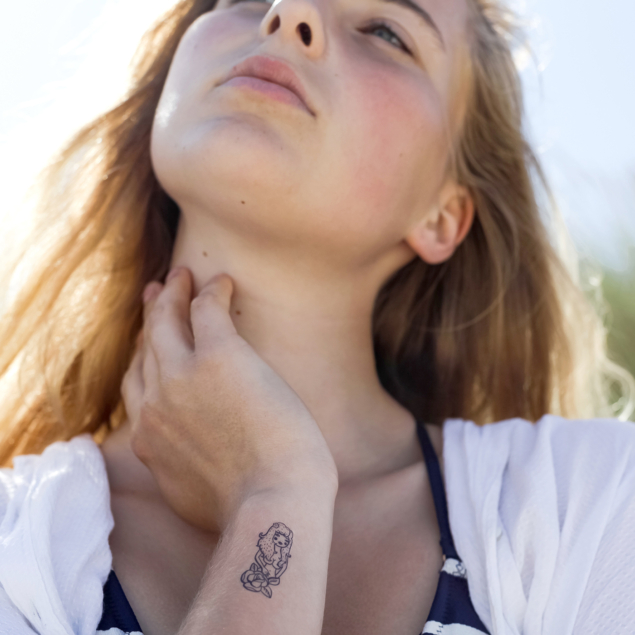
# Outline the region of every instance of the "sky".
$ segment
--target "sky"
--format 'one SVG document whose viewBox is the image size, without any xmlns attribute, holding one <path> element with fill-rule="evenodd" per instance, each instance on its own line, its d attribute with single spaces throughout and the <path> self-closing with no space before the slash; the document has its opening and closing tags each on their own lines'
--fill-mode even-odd
<svg viewBox="0 0 635 635">
<path fill-rule="evenodd" d="M 628 247 L 635 243 L 635 38 L 632 33 L 635 22 L 635 3 L 631 0 L 609 0 L 599 3 L 588 0 L 526 0 L 526 13 L 536 24 L 530 32 L 537 55 L 544 70 L 525 72 L 528 117 L 533 136 L 559 201 L 568 227 L 581 251 L 597 258 L 605 265 L 618 269 L 635 266 L 628 256 Z"/>
<path fill-rule="evenodd" d="M 533 53 L 523 71 L 526 98 L 528 131 L 551 180 L 566 224 L 580 252 L 618 270 L 634 266 L 627 256 L 629 244 L 635 244 L 635 38 L 632 34 L 635 21 L 634 0 L 605 0 L 601 3 L 578 0 L 515 0 L 514 8 L 519 9 L 526 22 Z M 22 0 L 4 5 L 0 31 L 0 185 L 3 189 L 2 225 L 20 228 L 24 219 L 16 211 L 20 193 L 32 174 L 73 130 L 112 103 L 125 87 L 125 68 L 142 31 L 171 4 L 170 0 Z"/>
</svg>

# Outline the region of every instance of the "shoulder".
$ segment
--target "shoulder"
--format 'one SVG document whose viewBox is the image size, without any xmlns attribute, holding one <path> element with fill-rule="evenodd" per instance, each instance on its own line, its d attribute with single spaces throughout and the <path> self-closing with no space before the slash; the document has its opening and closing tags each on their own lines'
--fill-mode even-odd
<svg viewBox="0 0 635 635">
<path fill-rule="evenodd" d="M 114 525 L 110 507 L 109 486 L 103 457 L 98 446 L 87 433 L 69 440 L 53 443 L 39 455 L 24 455 L 13 458 L 14 467 L 0 469 L 0 598 L 7 598 L 11 610 L 44 632 L 55 624 L 60 632 L 68 632 L 70 622 L 87 634 L 98 622 L 101 611 L 102 590 L 111 566 L 111 554 L 108 543 L 108 536 Z M 80 606 L 78 602 L 85 602 L 85 615 L 74 615 Z"/>
<path fill-rule="evenodd" d="M 514 623 L 513 632 L 523 632 L 531 620 L 542 620 L 546 632 L 571 632 L 577 616 L 582 609 L 582 598 L 592 578 L 600 547 L 635 510 L 635 424 L 610 419 L 570 420 L 548 415 L 536 423 L 515 419 L 480 427 L 468 421 L 450 420 L 444 426 L 444 452 L 450 521 L 458 552 L 466 562 L 472 590 L 488 625 Z M 635 562 L 623 564 L 630 568 Z"/>
</svg>

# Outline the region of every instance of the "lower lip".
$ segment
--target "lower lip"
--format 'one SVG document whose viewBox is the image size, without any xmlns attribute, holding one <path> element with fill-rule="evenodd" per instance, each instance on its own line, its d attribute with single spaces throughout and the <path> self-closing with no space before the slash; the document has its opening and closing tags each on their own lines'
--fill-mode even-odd
<svg viewBox="0 0 635 635">
<path fill-rule="evenodd" d="M 240 88 L 244 88 L 258 92 L 280 102 L 299 107 L 310 112 L 302 100 L 292 91 L 278 84 L 254 77 L 248 76 L 237 76 L 223 83 L 223 85 Z"/>
</svg>

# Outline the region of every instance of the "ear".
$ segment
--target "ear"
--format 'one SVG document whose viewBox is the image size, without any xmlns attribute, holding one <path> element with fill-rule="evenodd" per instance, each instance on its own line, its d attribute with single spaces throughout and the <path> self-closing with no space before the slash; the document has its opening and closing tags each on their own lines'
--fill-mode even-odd
<svg viewBox="0 0 635 635">
<path fill-rule="evenodd" d="M 464 187 L 452 182 L 447 182 L 440 191 L 437 205 L 418 221 L 405 238 L 408 245 L 426 262 L 430 264 L 438 264 L 449 259 L 456 249 L 466 236 L 472 224 L 475 212 L 473 200 L 468 190 Z"/>
</svg>

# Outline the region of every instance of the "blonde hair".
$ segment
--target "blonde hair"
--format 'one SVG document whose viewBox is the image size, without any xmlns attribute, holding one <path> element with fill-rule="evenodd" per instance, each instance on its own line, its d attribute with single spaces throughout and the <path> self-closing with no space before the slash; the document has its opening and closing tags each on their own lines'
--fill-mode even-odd
<svg viewBox="0 0 635 635">
<path fill-rule="evenodd" d="M 495 2 L 480 2 L 472 8 L 471 61 L 467 110 L 454 150 L 454 168 L 460 183 L 468 187 L 476 203 L 476 222 L 455 255 L 445 264 L 430 266 L 417 259 L 396 273 L 378 293 L 373 319 L 378 373 L 387 389 L 419 418 L 438 423 L 449 417 L 464 417 L 483 424 L 517 415 L 534 421 L 547 412 L 579 417 L 613 413 L 607 394 L 607 376 L 620 377 L 621 371 L 607 360 L 603 326 L 557 256 L 542 221 L 532 171 L 547 189 L 540 166 L 522 134 L 522 95 L 507 36 L 512 31 L 509 17 Z M 152 170 L 149 149 L 153 117 L 177 43 L 194 20 L 214 7 L 215 0 L 182 0 L 145 35 L 133 62 L 134 73 L 128 95 L 114 108 L 79 131 L 40 176 L 40 208 L 27 246 L 8 270 L 7 279 L 19 272 L 24 277 L 0 321 L 0 385 L 4 390 L 0 427 L 0 465 L 9 465 L 15 455 L 41 452 L 48 444 L 88 432 L 98 441 L 126 418 L 119 388 L 142 323 L 141 291 L 149 280 L 163 280 L 168 270 L 180 212 L 174 201 L 163 191 Z"/>
</svg>

